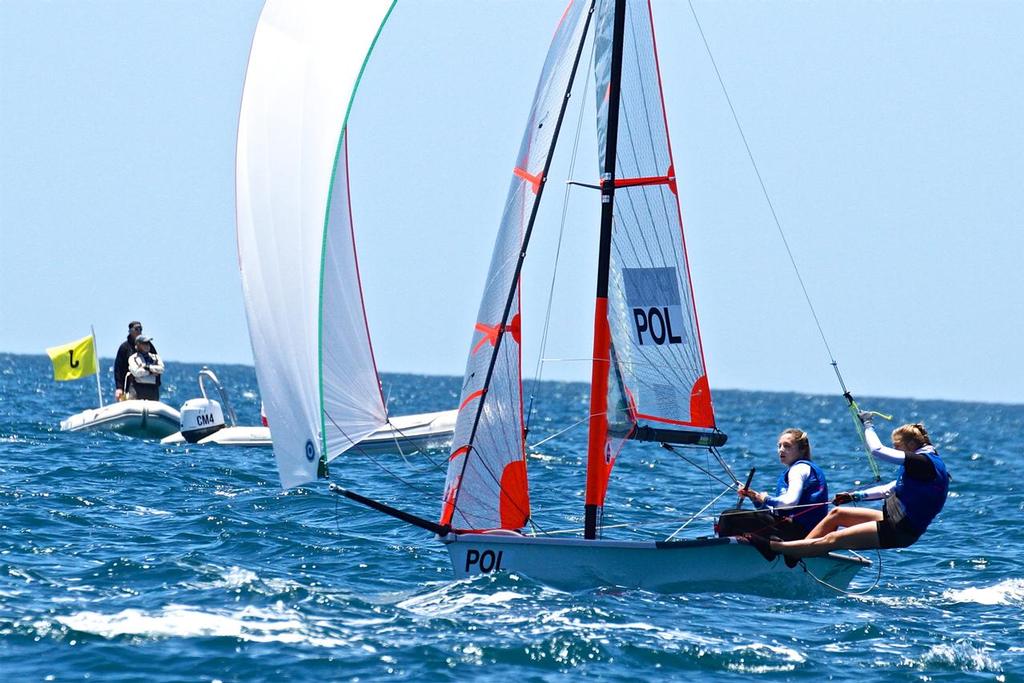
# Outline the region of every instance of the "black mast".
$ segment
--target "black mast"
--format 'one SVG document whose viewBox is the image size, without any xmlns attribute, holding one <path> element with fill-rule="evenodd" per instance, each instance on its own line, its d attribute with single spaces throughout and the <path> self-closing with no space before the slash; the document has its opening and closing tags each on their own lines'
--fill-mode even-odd
<svg viewBox="0 0 1024 683">
<path fill-rule="evenodd" d="M 584 527 L 584 539 L 597 538 L 597 528 L 600 505 L 597 491 L 604 486 L 598 473 L 603 471 L 604 447 L 607 431 L 607 377 L 609 368 L 608 347 L 607 304 L 613 217 L 616 159 L 626 6 L 626 0 L 615 0 L 604 168 L 601 179 L 602 212 L 601 216 L 597 280 L 597 315 L 604 318 L 595 320 L 595 359 L 592 385 L 590 442 L 588 449 L 588 467 Z"/>
</svg>

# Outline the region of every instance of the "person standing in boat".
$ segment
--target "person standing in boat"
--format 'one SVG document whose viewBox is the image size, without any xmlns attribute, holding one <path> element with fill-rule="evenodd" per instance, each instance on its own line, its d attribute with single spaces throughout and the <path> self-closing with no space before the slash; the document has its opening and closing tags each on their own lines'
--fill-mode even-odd
<svg viewBox="0 0 1024 683">
<path fill-rule="evenodd" d="M 860 416 L 863 424 L 866 441 L 874 456 L 882 461 L 900 465 L 897 480 L 861 491 L 838 493 L 832 502 L 837 506 L 846 503 L 867 500 L 884 500 L 883 509 L 851 508 L 835 507 L 805 539 L 793 541 L 767 541 L 751 536 L 751 541 L 772 551 L 795 557 L 824 554 L 834 549 L 862 549 L 907 547 L 916 542 L 941 510 L 947 497 L 950 476 L 922 423 L 904 424 L 892 432 L 893 448 L 883 446 L 874 430 L 870 413 L 862 412 Z"/>
<path fill-rule="evenodd" d="M 143 327 L 141 322 L 134 320 L 128 324 L 128 335 L 125 341 L 120 344 L 115 357 L 114 370 L 115 400 L 119 401 L 127 398 L 126 381 L 129 374 L 129 357 L 136 352 L 135 339 L 142 333 Z M 151 353 L 156 354 L 156 349 L 151 343 Z"/>
<path fill-rule="evenodd" d="M 130 399 L 138 399 L 159 401 L 159 392 L 161 375 L 164 371 L 164 365 L 162 361 L 152 348 L 151 339 L 144 335 L 139 335 L 136 339 L 136 353 L 129 357 L 129 370 L 133 379 L 128 395 Z"/>
<path fill-rule="evenodd" d="M 790 540 L 802 539 L 825 518 L 829 499 L 825 474 L 817 464 L 812 462 L 808 435 L 802 429 L 790 428 L 780 434 L 777 444 L 779 461 L 787 468 L 779 475 L 774 495 L 741 487 L 739 495 L 749 497 L 758 509 L 768 509 L 777 520 L 770 532 Z"/>
</svg>

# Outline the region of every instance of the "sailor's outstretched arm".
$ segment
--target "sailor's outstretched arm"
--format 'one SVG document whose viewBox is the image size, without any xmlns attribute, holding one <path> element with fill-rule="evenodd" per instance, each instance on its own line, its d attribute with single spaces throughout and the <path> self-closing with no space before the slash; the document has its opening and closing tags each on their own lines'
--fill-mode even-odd
<svg viewBox="0 0 1024 683">
<path fill-rule="evenodd" d="M 879 485 L 853 493 L 854 500 L 880 500 L 886 498 L 895 487 L 896 481 L 894 480 L 886 484 Z"/>
<path fill-rule="evenodd" d="M 903 464 L 906 456 L 904 452 L 891 447 L 887 447 L 882 444 L 873 427 L 869 424 L 864 424 L 864 434 L 866 442 L 873 456 L 883 461 L 895 464 Z"/>
</svg>

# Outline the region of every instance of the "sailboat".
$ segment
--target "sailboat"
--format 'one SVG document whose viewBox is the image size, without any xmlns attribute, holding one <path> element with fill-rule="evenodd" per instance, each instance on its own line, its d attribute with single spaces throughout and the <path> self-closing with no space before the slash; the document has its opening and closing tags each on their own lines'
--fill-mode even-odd
<svg viewBox="0 0 1024 683">
<path fill-rule="evenodd" d="M 360 450 L 367 436 L 381 437 L 393 448 L 447 445 L 453 433 L 455 410 L 393 418 L 388 415 L 374 356 L 363 302 L 349 194 L 347 118 L 351 97 L 370 49 L 393 4 L 389 1 L 369 0 L 353 3 L 269 0 L 264 6 L 253 38 L 239 116 L 236 165 L 237 242 L 246 311 L 258 381 L 272 435 L 274 453 L 283 487 L 314 481 L 330 461 L 349 449 Z"/>
<path fill-rule="evenodd" d="M 621 449 L 630 440 L 714 451 L 727 437 L 717 428 L 694 304 L 656 53 L 651 9 L 647 0 L 571 0 L 561 18 L 544 65 L 516 162 L 471 342 L 438 521 L 427 519 L 332 483 L 330 490 L 437 535 L 448 551 L 456 578 L 505 570 L 523 574 L 548 585 L 573 589 L 611 585 L 656 590 L 698 589 L 702 586 L 803 585 L 818 581 L 843 589 L 868 562 L 860 557 L 835 554 L 805 559 L 805 572 L 790 570 L 779 558 L 768 563 L 756 549 L 733 538 L 708 534 L 691 539 L 633 540 L 603 537 L 602 513 L 610 474 Z M 590 186 L 601 207 L 587 462 L 583 537 L 568 538 L 532 532 L 521 371 L 522 320 L 519 297 L 523 267 L 559 133 L 586 44 L 593 43 L 600 180 Z M 355 82 L 360 56 L 350 54 L 348 62 L 333 61 L 331 74 L 348 86 Z M 366 48 L 367 42 L 347 34 L 334 40 L 354 50 Z M 310 463 L 320 454 L 320 443 L 308 441 Z M 289 448 L 301 443 L 302 434 L 295 434 Z"/>
</svg>

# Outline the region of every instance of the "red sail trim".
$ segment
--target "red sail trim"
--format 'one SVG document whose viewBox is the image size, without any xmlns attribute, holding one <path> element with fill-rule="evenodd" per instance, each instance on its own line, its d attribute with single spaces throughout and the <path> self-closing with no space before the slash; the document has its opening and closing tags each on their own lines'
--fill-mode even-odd
<svg viewBox="0 0 1024 683">
<path fill-rule="evenodd" d="M 715 422 L 710 390 L 706 374 L 698 379 L 694 384 L 691 390 L 690 405 L 690 414 L 691 420 L 695 425 L 712 428 L 715 427 Z"/>
<path fill-rule="evenodd" d="M 669 158 L 669 175 L 675 177 L 673 156 L 662 83 L 653 14 L 650 0 L 648 0 L 648 16 L 650 23 L 651 36 L 655 67 L 665 129 L 667 151 Z M 699 319 L 696 313 L 696 295 L 693 289 L 692 280 L 690 273 L 682 215 L 677 193 L 673 189 L 676 199 L 676 206 L 679 220 L 682 249 L 686 270 L 688 284 L 694 309 L 694 319 L 697 336 L 698 347 L 701 357 L 702 368 L 707 368 L 706 360 L 704 356 Z M 702 417 L 711 427 L 715 426 L 713 406 L 710 392 L 707 388 L 706 373 L 703 377 L 706 401 L 703 407 L 707 411 Z M 691 419 L 693 417 L 692 407 L 693 403 L 691 390 Z"/>
<path fill-rule="evenodd" d="M 596 298 L 590 411 L 585 503 L 591 505 L 602 506 L 608 471 L 605 455 L 608 427 L 607 414 L 607 395 L 610 364 L 610 333 L 607 314 L 608 302 L 606 297 Z"/>
<path fill-rule="evenodd" d="M 347 208 L 349 215 L 350 234 L 353 247 L 353 263 L 355 270 L 364 324 L 366 332 L 366 338 L 375 375 L 378 379 L 378 388 L 380 392 L 381 405 L 387 415 L 387 401 L 383 393 L 383 386 L 379 379 L 380 375 L 376 364 L 365 306 L 365 299 L 363 295 L 358 259 L 358 251 L 356 247 L 354 228 L 354 221 L 352 215 L 350 180 L 350 175 L 348 163 L 348 126 L 346 125 L 343 134 L 346 191 Z M 326 257 L 326 248 L 323 255 Z M 326 236 L 324 243 L 326 247 Z"/>
<path fill-rule="evenodd" d="M 482 389 L 469 394 L 459 407 L 460 413 L 470 402 L 484 394 L 484 390 Z"/>
<path fill-rule="evenodd" d="M 540 175 L 532 175 L 525 170 L 517 166 L 514 170 L 514 174 L 530 183 L 534 194 L 538 194 L 540 189 L 541 179 Z"/>
<path fill-rule="evenodd" d="M 516 460 L 507 464 L 500 478 L 500 492 L 499 509 L 502 528 L 513 530 L 523 528 L 527 523 L 530 513 L 526 464 L 524 460 Z"/>
<path fill-rule="evenodd" d="M 473 348 L 471 353 L 476 354 L 486 341 L 493 347 L 495 346 L 502 327 L 501 324 L 489 325 L 479 322 L 475 324 L 475 329 L 484 335 Z M 518 312 L 512 319 L 508 326 L 506 326 L 504 331 L 511 333 L 514 341 L 519 345 L 521 342 L 521 319 Z"/>
<path fill-rule="evenodd" d="M 449 458 L 449 461 L 453 460 L 457 457 L 464 455 L 469 452 L 470 448 L 468 445 L 465 445 L 452 452 Z"/>
<path fill-rule="evenodd" d="M 611 442 L 608 443 L 605 448 L 605 474 L 599 494 L 602 506 L 605 499 L 608 486 L 610 472 L 614 465 L 625 444 L 633 434 L 636 428 L 635 424 L 624 439 L 619 439 L 617 448 L 613 453 L 611 450 Z"/>
<path fill-rule="evenodd" d="M 553 39 L 557 35 L 563 24 L 567 15 L 572 7 L 574 0 L 568 0 L 568 1 L 562 15 L 559 20 L 554 32 Z"/>
<path fill-rule="evenodd" d="M 636 413 L 636 418 L 656 422 L 684 426 L 702 426 L 692 422 L 682 421 L 673 419 L 660 417 L 642 413 Z"/>
<path fill-rule="evenodd" d="M 630 178 L 616 178 L 613 185 L 617 188 L 626 187 L 634 187 L 660 185 L 668 185 L 670 190 L 673 194 L 677 194 L 677 188 L 675 175 L 673 166 L 670 165 L 667 175 L 661 176 Z M 604 180 L 599 184 L 603 186 Z"/>
<path fill-rule="evenodd" d="M 454 505 L 455 497 L 461 483 L 461 475 L 453 481 L 453 485 L 445 492 L 442 509 L 442 514 L 439 523 L 442 525 L 450 525 L 454 514 Z"/>
</svg>

